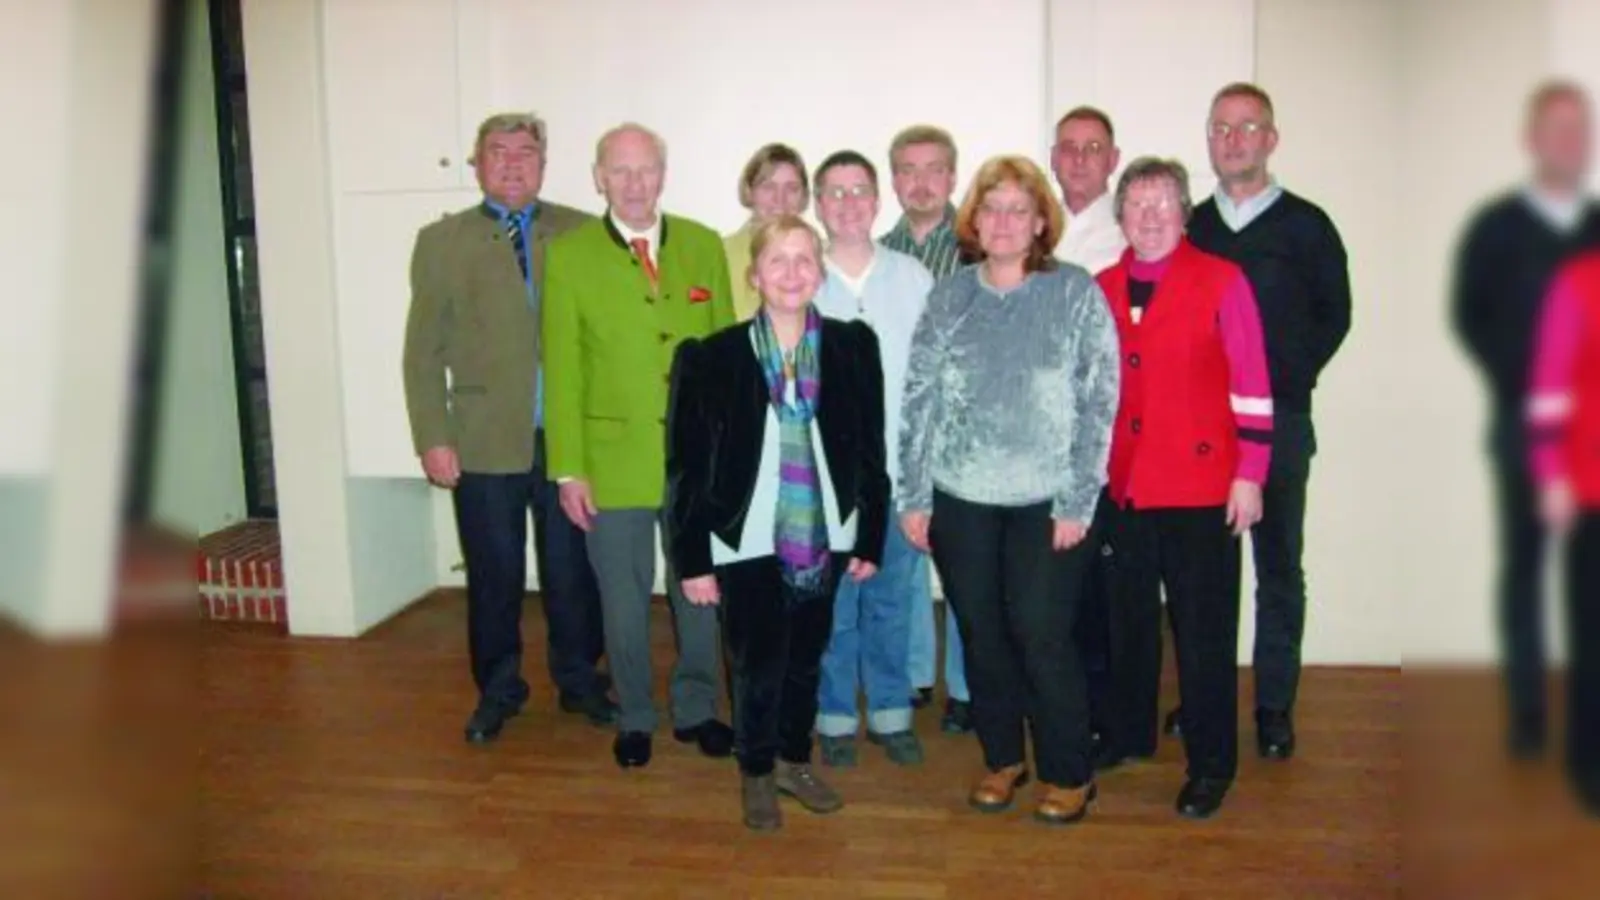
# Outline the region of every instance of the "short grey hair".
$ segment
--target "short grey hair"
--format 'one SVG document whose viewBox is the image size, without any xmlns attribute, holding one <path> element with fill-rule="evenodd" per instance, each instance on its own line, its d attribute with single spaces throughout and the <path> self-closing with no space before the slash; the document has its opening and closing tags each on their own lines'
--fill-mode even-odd
<svg viewBox="0 0 1600 900">
<path fill-rule="evenodd" d="M 1142 156 L 1129 163 L 1120 177 L 1114 195 L 1114 209 L 1116 220 L 1121 223 L 1127 194 L 1132 185 L 1139 182 L 1166 179 L 1173 183 L 1179 196 L 1184 222 L 1188 221 L 1193 209 L 1188 172 L 1185 166 L 1175 158 L 1163 158 L 1152 156 Z"/>
<path fill-rule="evenodd" d="M 531 112 L 502 112 L 490 116 L 482 121 L 478 128 L 473 147 L 473 154 L 468 163 L 475 165 L 486 139 L 493 134 L 528 133 L 543 152 L 547 146 L 547 127 L 543 119 Z"/>
<path fill-rule="evenodd" d="M 594 163 L 597 167 L 602 164 L 606 148 L 612 139 L 626 133 L 640 134 L 650 140 L 656 150 L 662 166 L 665 166 L 667 158 L 667 148 L 664 139 L 650 128 L 635 122 L 625 122 L 606 131 L 596 142 Z"/>
</svg>

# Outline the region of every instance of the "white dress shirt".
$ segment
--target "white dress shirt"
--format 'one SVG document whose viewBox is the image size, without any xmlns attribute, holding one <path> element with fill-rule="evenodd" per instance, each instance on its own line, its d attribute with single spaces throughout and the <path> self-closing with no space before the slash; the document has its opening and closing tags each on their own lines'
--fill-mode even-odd
<svg viewBox="0 0 1600 900">
<path fill-rule="evenodd" d="M 1060 240 L 1055 250 L 1056 257 L 1062 261 L 1078 265 L 1094 275 L 1116 263 L 1127 246 L 1126 238 L 1115 218 L 1113 193 L 1107 191 L 1077 214 L 1064 209 L 1067 220 Z"/>
</svg>

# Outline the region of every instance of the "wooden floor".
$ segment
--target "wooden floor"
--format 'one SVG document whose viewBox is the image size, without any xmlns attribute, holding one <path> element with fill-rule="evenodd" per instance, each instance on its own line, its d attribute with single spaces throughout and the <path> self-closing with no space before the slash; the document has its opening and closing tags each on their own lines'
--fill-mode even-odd
<svg viewBox="0 0 1600 900">
<path fill-rule="evenodd" d="M 1157 760 L 1102 776 L 1100 806 L 1086 823 L 1061 830 L 1035 824 L 1021 811 L 990 818 L 967 810 L 963 795 L 981 766 L 975 738 L 941 735 L 932 708 L 917 715 L 929 759 L 921 768 L 899 769 L 867 746 L 860 767 L 831 775 L 849 806 L 831 817 L 813 817 L 787 805 L 785 830 L 773 835 L 751 835 L 739 824 L 736 768 L 658 738 L 655 762 L 643 771 L 621 772 L 610 758 L 611 733 L 556 711 L 540 655 L 543 623 L 535 600 L 526 606 L 527 673 L 536 690 L 529 709 L 489 748 L 467 746 L 460 730 L 473 698 L 465 661 L 463 600 L 444 592 L 355 642 L 291 639 L 220 624 L 202 630 L 200 867 L 204 896 L 251 898 L 883 898 L 1145 897 L 1366 898 L 1400 896 L 1401 680 L 1398 670 L 1310 670 L 1304 678 L 1299 724 L 1300 756 L 1288 764 L 1267 764 L 1246 752 L 1236 786 L 1218 819 L 1191 824 L 1171 811 L 1184 772 L 1179 744 L 1166 739 Z M 658 609 L 657 654 L 663 672 L 670 658 L 666 613 Z M 1253 727 L 1241 729 L 1243 748 L 1253 749 Z"/>
</svg>

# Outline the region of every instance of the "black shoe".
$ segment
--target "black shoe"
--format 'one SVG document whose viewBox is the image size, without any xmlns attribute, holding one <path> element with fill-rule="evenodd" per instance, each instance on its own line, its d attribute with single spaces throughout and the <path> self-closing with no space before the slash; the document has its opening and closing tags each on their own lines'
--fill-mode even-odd
<svg viewBox="0 0 1600 900">
<path fill-rule="evenodd" d="M 943 716 L 941 722 L 941 729 L 944 733 L 953 734 L 967 734 L 974 730 L 971 705 L 970 701 L 963 701 L 952 699 L 947 699 Z"/>
<path fill-rule="evenodd" d="M 1178 707 L 1169 712 L 1165 718 L 1163 728 L 1164 733 L 1170 737 L 1181 737 L 1181 725 L 1180 721 L 1181 707 Z"/>
<path fill-rule="evenodd" d="M 1193 819 L 1206 819 L 1212 817 L 1221 807 L 1231 782 L 1219 779 L 1198 778 L 1187 781 L 1177 798 L 1176 809 L 1179 815 Z"/>
<path fill-rule="evenodd" d="M 910 704 L 913 709 L 920 709 L 926 707 L 932 702 L 933 696 L 933 687 L 922 687 L 914 690 L 910 698 Z"/>
<path fill-rule="evenodd" d="M 650 734 L 645 732 L 620 732 L 614 741 L 613 752 L 618 765 L 623 768 L 643 767 L 649 764 L 652 754 L 652 739 Z"/>
<path fill-rule="evenodd" d="M 603 693 L 580 695 L 561 692 L 559 699 L 560 710 L 567 713 L 585 715 L 591 724 L 601 727 L 613 725 L 617 721 L 619 709 L 616 703 Z"/>
<path fill-rule="evenodd" d="M 1256 713 L 1258 752 L 1263 759 L 1288 760 L 1295 754 L 1295 736 L 1290 713 L 1264 709 L 1258 709 Z"/>
<path fill-rule="evenodd" d="M 521 708 L 521 704 L 508 704 L 496 701 L 482 701 L 469 718 L 464 730 L 466 742 L 474 744 L 486 744 L 496 739 L 502 731 L 505 721 L 517 715 Z"/>
<path fill-rule="evenodd" d="M 729 726 L 714 719 L 710 719 L 691 727 L 675 729 L 673 733 L 676 740 L 682 743 L 697 743 L 702 754 L 708 757 L 721 758 L 731 755 L 734 741 L 734 732 Z"/>
</svg>

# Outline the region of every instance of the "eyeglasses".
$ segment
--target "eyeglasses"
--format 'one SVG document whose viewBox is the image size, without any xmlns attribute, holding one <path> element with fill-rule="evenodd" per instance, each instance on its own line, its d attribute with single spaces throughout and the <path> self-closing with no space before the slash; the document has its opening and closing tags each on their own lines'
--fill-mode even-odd
<svg viewBox="0 0 1600 900">
<path fill-rule="evenodd" d="M 1056 151 L 1063 156 L 1085 158 L 1098 158 L 1105 154 L 1107 149 L 1105 145 L 1098 141 L 1092 141 L 1081 145 L 1066 141 L 1062 141 L 1056 145 Z"/>
<path fill-rule="evenodd" d="M 1168 212 L 1178 208 L 1179 204 L 1170 197 L 1162 197 L 1154 199 L 1130 200 L 1124 201 L 1124 215 L 1141 214 L 1147 212 Z"/>
<path fill-rule="evenodd" d="M 847 187 L 835 186 L 824 189 L 821 193 L 822 196 L 835 201 L 839 201 L 848 198 L 860 199 L 873 197 L 876 193 L 875 188 L 868 184 L 857 184 Z"/>
<path fill-rule="evenodd" d="M 983 204 L 979 206 L 979 214 L 994 218 L 1006 217 L 1022 219 L 1031 217 L 1036 213 L 1032 204 L 1023 203 L 1006 206 Z"/>
<path fill-rule="evenodd" d="M 1251 120 L 1236 124 L 1220 121 L 1211 122 L 1208 127 L 1208 134 L 1212 137 L 1218 139 L 1226 139 L 1236 132 L 1245 137 L 1254 137 L 1268 128 L 1268 124 Z"/>
</svg>

